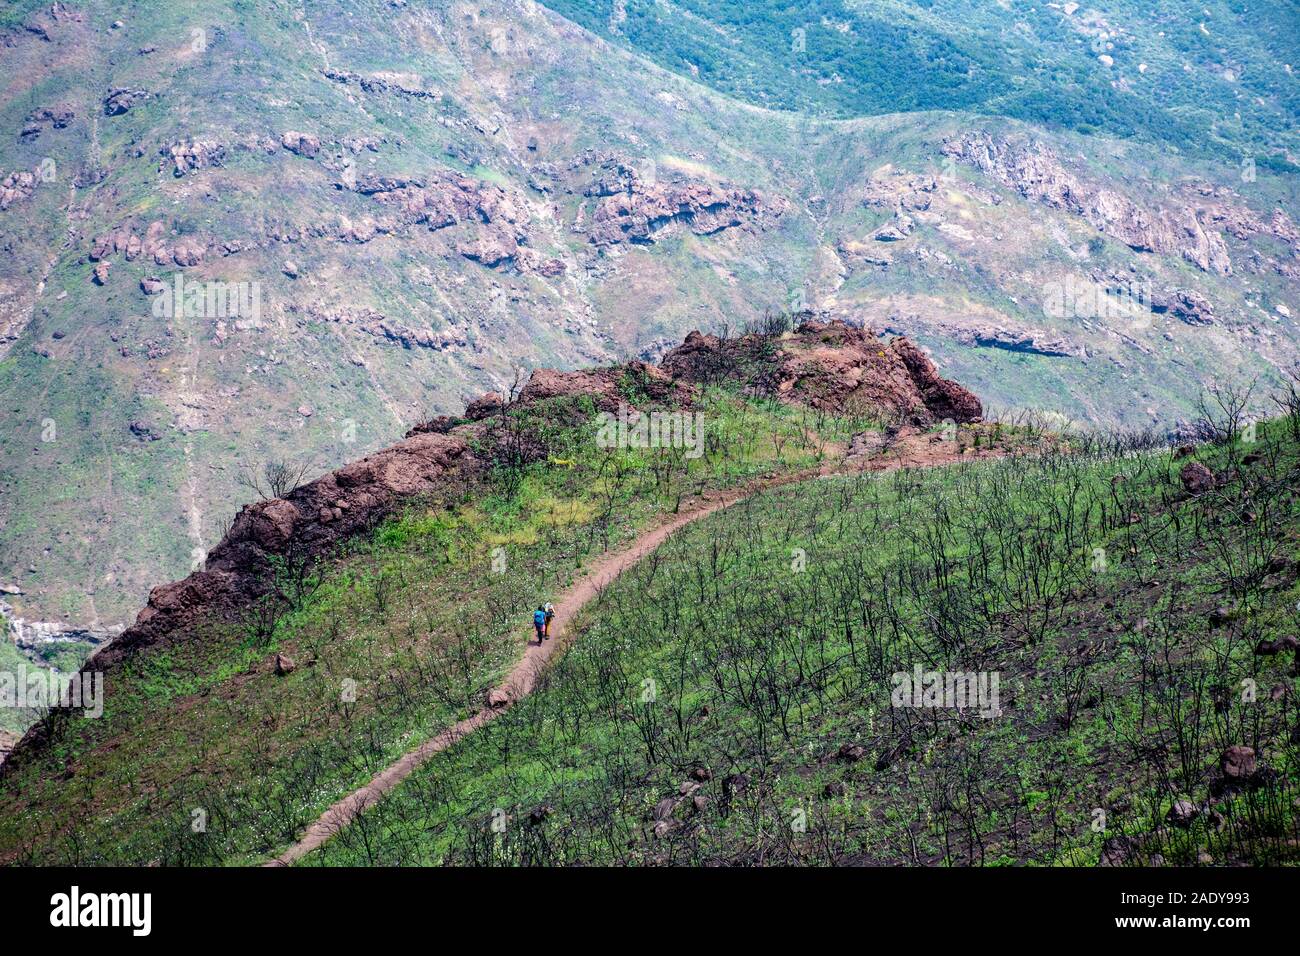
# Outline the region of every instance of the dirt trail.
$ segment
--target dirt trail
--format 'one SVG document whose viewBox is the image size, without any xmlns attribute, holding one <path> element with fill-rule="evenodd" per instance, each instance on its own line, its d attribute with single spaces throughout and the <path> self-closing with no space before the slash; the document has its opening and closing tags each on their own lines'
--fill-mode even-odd
<svg viewBox="0 0 1300 956">
<path fill-rule="evenodd" d="M 460 721 L 410 751 L 358 789 L 335 803 L 307 828 L 300 840 L 264 866 L 289 866 L 319 847 L 399 784 L 431 756 L 447 749 L 471 732 L 489 722 L 515 702 L 531 693 L 546 664 L 568 637 L 568 627 L 582 607 L 594 599 L 626 569 L 644 559 L 678 529 L 767 490 L 820 477 L 943 464 L 958 460 L 961 455 L 935 449 L 928 454 L 909 454 L 901 448 L 903 453 L 858 463 L 829 463 L 819 468 L 773 476 L 730 491 L 707 493 L 697 504 L 664 520 L 622 549 L 602 557 L 556 599 L 554 635 L 540 646 L 530 639 L 524 654 L 502 683 L 488 693 L 488 700 L 494 704 Z"/>
</svg>

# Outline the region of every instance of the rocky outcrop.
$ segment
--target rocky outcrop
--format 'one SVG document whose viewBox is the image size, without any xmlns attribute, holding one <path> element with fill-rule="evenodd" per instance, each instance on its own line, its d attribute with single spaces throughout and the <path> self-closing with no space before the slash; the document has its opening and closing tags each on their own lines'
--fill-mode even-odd
<svg viewBox="0 0 1300 956">
<path fill-rule="evenodd" d="M 45 127 L 61 130 L 66 128 L 75 117 L 75 113 L 69 106 L 62 105 L 51 107 L 39 107 L 29 112 L 24 121 L 24 125 L 19 138 L 25 142 L 33 142 L 38 138 Z"/>
<path fill-rule="evenodd" d="M 1195 204 L 1176 209 L 1158 205 L 1143 207 L 1119 191 L 1084 180 L 1067 169 L 1051 149 L 1041 142 L 996 138 L 984 131 L 966 133 L 944 143 L 942 152 L 975 168 L 1018 192 L 1024 198 L 1078 215 L 1102 233 L 1114 237 L 1136 251 L 1179 255 L 1204 271 L 1228 275 L 1233 268 L 1222 235 L 1213 221 L 1207 226 Z"/>
<path fill-rule="evenodd" d="M 348 71 L 328 68 L 321 71 L 324 76 L 339 84 L 357 86 L 367 93 L 376 94 L 394 94 L 413 99 L 438 99 L 442 96 L 439 91 L 427 88 L 410 78 L 395 74 L 380 74 L 364 75 Z"/>
<path fill-rule="evenodd" d="M 408 349 L 419 348 L 439 351 L 455 346 L 468 346 L 468 340 L 462 331 L 452 327 L 439 330 L 412 327 L 392 319 L 373 309 L 337 310 L 331 311 L 312 306 L 306 309 L 306 320 L 353 327 L 370 336 Z M 296 311 L 298 306 L 290 306 L 290 312 Z"/>
<path fill-rule="evenodd" d="M 24 651 L 40 651 L 52 644 L 101 644 L 113 636 L 112 632 L 104 629 L 50 621 L 29 620 L 20 615 L 6 600 L 0 600 L 0 640 L 12 640 L 15 646 Z"/>
<path fill-rule="evenodd" d="M 281 144 L 286 150 L 306 158 L 313 158 L 317 156 L 320 150 L 321 144 L 317 136 L 297 131 L 286 131 L 281 138 Z"/>
<path fill-rule="evenodd" d="M 219 142 L 208 140 L 196 140 L 188 142 L 179 142 L 160 151 L 171 162 L 175 176 L 180 177 L 191 171 L 221 166 L 226 156 L 225 147 Z"/>
<path fill-rule="evenodd" d="M 455 249 L 464 257 L 491 268 L 515 262 L 527 241 L 528 209 L 522 197 L 493 184 L 458 174 L 450 170 L 441 170 L 427 177 L 416 178 L 367 176 L 359 179 L 351 186 L 353 190 L 370 196 L 393 211 L 397 223 L 425 225 L 434 232 L 467 223 L 468 229 L 456 238 Z"/>
<path fill-rule="evenodd" d="M 7 210 L 16 203 L 29 199 L 34 193 L 38 184 L 38 179 L 35 173 L 25 170 L 18 170 L 0 179 L 0 211 Z"/>
<path fill-rule="evenodd" d="M 699 383 L 739 377 L 754 381 L 754 387 L 780 399 L 829 411 L 899 416 L 924 426 L 948 418 L 960 423 L 978 419 L 983 415 L 980 401 L 966 389 L 939 376 L 933 362 L 908 339 L 899 337 L 886 345 L 870 331 L 837 319 L 826 321 L 805 313 L 796 333 L 775 339 L 757 333 L 726 341 L 693 331 L 682 345 L 665 354 L 660 366 L 675 378 Z"/>
<path fill-rule="evenodd" d="M 548 369 L 536 369 L 519 395 L 520 402 L 527 404 L 561 397 L 588 396 L 598 410 L 614 411 L 622 404 L 628 404 L 627 388 L 631 387 L 655 401 L 689 406 L 694 396 L 694 389 L 686 382 L 675 381 L 675 377 L 666 370 L 635 360 L 622 365 L 609 368 L 565 372 Z"/>
<path fill-rule="evenodd" d="M 126 88 L 117 88 L 109 90 L 103 101 L 103 113 L 107 116 L 121 116 L 153 95 L 149 91 Z"/>
<path fill-rule="evenodd" d="M 870 237 L 880 242 L 890 242 L 899 241 L 910 235 L 914 227 L 914 220 L 900 211 L 889 221 L 874 231 Z"/>
<path fill-rule="evenodd" d="M 1167 313 L 1190 325 L 1209 325 L 1214 323 L 1214 316 L 1212 306 L 1204 295 L 1192 290 L 1175 289 L 1165 292 L 1152 294 L 1151 311 L 1158 314 Z"/>
<path fill-rule="evenodd" d="M 887 167 L 876 171 L 866 182 L 862 189 L 861 200 L 864 205 L 876 208 L 894 209 L 901 214 L 904 210 L 927 211 L 938 188 L 938 180 L 932 175 L 914 174 Z"/>
<path fill-rule="evenodd" d="M 626 243 L 653 243 L 657 234 L 669 226 L 680 225 L 698 235 L 711 235 L 727 229 L 757 222 L 769 207 L 756 191 L 726 188 L 700 183 L 672 183 L 646 182 L 632 167 L 612 160 L 602 167 L 602 173 L 585 194 L 597 201 L 587 230 L 589 242 L 600 248 Z"/>
<path fill-rule="evenodd" d="M 973 329 L 959 329 L 954 335 L 955 340 L 962 344 L 979 347 L 1004 349 L 1008 351 L 1056 357 L 1082 357 L 1085 353 L 1083 347 L 1055 334 L 1039 329 L 1014 329 L 1001 326 L 984 326 Z"/>
<path fill-rule="evenodd" d="M 166 241 L 166 227 L 162 221 L 156 219 L 145 229 L 142 237 L 134 225 L 124 224 L 109 232 L 95 236 L 92 240 L 89 255 L 90 262 L 101 263 L 119 254 L 129 262 L 142 256 L 151 257 L 156 265 L 167 266 L 189 267 L 201 263 L 207 255 L 207 245 L 196 236 L 183 236 L 171 242 Z M 148 295 L 151 284 L 147 278 L 142 283 L 142 288 Z"/>
</svg>

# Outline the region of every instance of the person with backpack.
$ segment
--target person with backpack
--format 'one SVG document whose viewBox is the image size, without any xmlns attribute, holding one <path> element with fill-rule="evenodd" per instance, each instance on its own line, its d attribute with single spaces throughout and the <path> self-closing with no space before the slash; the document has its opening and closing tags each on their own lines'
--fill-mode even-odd
<svg viewBox="0 0 1300 956">
<path fill-rule="evenodd" d="M 538 645 L 541 645 L 545 637 L 545 632 L 547 621 L 547 616 L 543 606 L 538 606 L 533 615 L 533 621 L 536 632 Z"/>
<path fill-rule="evenodd" d="M 554 605 L 548 601 L 543 607 L 545 618 L 544 637 L 550 638 L 550 629 L 555 613 Z"/>
</svg>

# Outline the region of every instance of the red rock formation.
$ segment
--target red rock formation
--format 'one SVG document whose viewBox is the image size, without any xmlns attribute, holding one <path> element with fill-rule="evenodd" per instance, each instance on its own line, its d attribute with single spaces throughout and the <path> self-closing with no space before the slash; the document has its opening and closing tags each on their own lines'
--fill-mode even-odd
<svg viewBox="0 0 1300 956">
<path fill-rule="evenodd" d="M 728 342 L 693 331 L 682 345 L 666 354 L 660 365 L 674 377 L 700 383 L 741 376 L 776 397 L 833 412 L 901 414 L 920 426 L 950 418 L 958 422 L 974 421 L 983 414 L 979 400 L 966 389 L 939 376 L 931 360 L 904 337 L 883 344 L 870 330 L 851 326 L 840 320 L 826 322 L 808 319 L 793 334 L 777 340 L 751 334 Z"/>
</svg>

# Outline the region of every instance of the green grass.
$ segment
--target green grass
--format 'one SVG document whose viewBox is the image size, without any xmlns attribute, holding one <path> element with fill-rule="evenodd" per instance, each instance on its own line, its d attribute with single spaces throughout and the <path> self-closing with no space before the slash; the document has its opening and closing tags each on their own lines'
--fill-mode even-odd
<svg viewBox="0 0 1300 956">
<path fill-rule="evenodd" d="M 1260 446 L 1206 450 L 1203 461 L 1241 469 L 1220 491 L 1190 502 L 1178 493 L 1180 463 L 1161 450 L 1124 457 L 1054 454 L 873 478 L 822 480 L 769 492 L 685 529 L 584 612 L 573 645 L 536 694 L 428 764 L 308 861 L 320 864 L 644 864 L 785 863 L 1078 864 L 1095 862 L 1107 837 L 1134 836 L 1143 842 L 1134 859 L 1196 864 L 1200 851 L 1220 862 L 1295 862 L 1297 758 L 1289 660 L 1253 655 L 1254 643 L 1295 631 L 1300 520 L 1295 498 L 1300 445 L 1275 421 Z M 998 671 L 1004 716 L 891 706 L 891 677 L 917 664 L 929 670 Z M 1216 755 L 1231 743 L 1253 745 L 1278 777 L 1255 791 L 1215 792 Z M 1187 833 L 1161 825 L 1168 806 L 1181 795 L 1198 802 L 1203 816 Z M 701 768 L 700 807 L 680 798 L 656 833 L 654 807 L 681 794 Z M 1208 610 L 1227 603 L 1241 611 L 1227 628 L 1208 624 Z M 841 759 L 841 746 L 862 746 L 862 760 Z M 793 548 L 806 552 L 806 570 L 795 571 Z M 1238 692 L 1246 679 L 1260 688 L 1252 700 Z M 1248 450 L 1263 451 L 1263 460 L 1240 464 Z"/>
<path fill-rule="evenodd" d="M 1196 154 L 1281 156 L 1279 146 L 1294 141 L 1296 91 L 1270 62 L 1294 62 L 1300 51 L 1287 24 L 1293 15 L 1286 3 L 1164 2 L 1155 11 L 1147 4 L 1114 1 L 1103 6 L 1111 38 L 1091 26 L 1086 5 L 1072 18 L 1047 5 L 1013 7 L 968 0 L 878 0 L 862 3 L 828 0 L 792 4 L 769 0 L 618 0 L 548 0 L 546 5 L 608 39 L 650 57 L 663 66 L 760 106 L 841 117 L 939 109 L 1001 114 L 1049 127 L 1143 138 Z M 1104 53 L 1116 62 L 1108 68 L 1097 58 Z"/>
<path fill-rule="evenodd" d="M 238 619 L 208 619 L 147 652 L 111 676 L 102 720 L 74 720 L 41 761 L 5 779 L 1 789 L 0 855 L 7 859 L 94 864 L 160 862 L 195 864 L 254 862 L 281 848 L 326 806 L 420 741 L 482 706 L 483 696 L 522 652 L 532 606 L 566 586 L 591 558 L 619 544 L 693 495 L 777 471 L 813 467 L 821 455 L 806 433 L 812 419 L 785 406 L 741 399 L 729 391 L 709 390 L 697 403 L 709 436 L 706 455 L 694 460 L 668 450 L 606 450 L 596 447 L 593 411 L 559 400 L 529 414 L 528 426 L 547 431 L 550 455 L 509 481 L 497 479 L 462 497 L 413 504 L 305 578 L 280 570 L 282 602 L 265 601 Z M 209 833 L 199 836 L 189 828 L 195 810 L 209 813 Z M 298 664 L 293 673 L 277 677 L 272 664 L 278 652 Z M 822 416 L 822 424 L 846 430 L 849 424 Z M 50 773 L 53 766 L 71 768 L 71 779 Z"/>
</svg>

